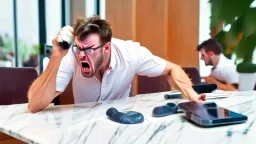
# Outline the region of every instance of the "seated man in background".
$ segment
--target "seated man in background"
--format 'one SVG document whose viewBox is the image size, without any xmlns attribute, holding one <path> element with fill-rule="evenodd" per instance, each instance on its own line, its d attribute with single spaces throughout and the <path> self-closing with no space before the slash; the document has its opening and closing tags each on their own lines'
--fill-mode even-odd
<svg viewBox="0 0 256 144">
<path fill-rule="evenodd" d="M 233 61 L 225 57 L 223 54 L 222 46 L 215 40 L 214 39 L 205 40 L 202 44 L 198 45 L 197 49 L 201 54 L 201 58 L 205 63 L 205 65 L 209 65 L 213 66 L 210 76 L 206 77 L 205 80 L 206 83 L 217 84 L 218 88 L 218 89 L 223 90 L 229 91 L 236 90 L 236 89 L 235 85 L 239 83 L 238 82 L 239 78 L 238 73 L 236 70 L 236 66 Z"/>
<path fill-rule="evenodd" d="M 73 90 L 75 103 L 82 103 L 100 101 L 111 100 L 129 97 L 131 85 L 135 75 L 140 75 L 152 77 L 163 75 L 169 75 L 175 86 L 190 100 L 199 102 L 207 100 L 204 94 L 199 95 L 193 90 L 191 82 L 180 66 L 153 55 L 148 49 L 136 42 L 123 40 L 112 38 L 112 31 L 110 23 L 103 19 L 101 19 L 97 16 L 87 18 L 79 19 L 73 29 L 72 27 L 68 26 L 62 28 L 58 33 L 55 39 L 53 39 L 53 50 L 47 67 L 43 73 L 33 83 L 29 90 L 28 95 L 29 102 L 28 106 L 29 112 L 36 112 L 42 110 L 50 104 L 54 98 L 63 92 L 72 78 L 73 80 Z M 60 42 L 67 41 L 70 45 L 74 37 L 74 44 L 68 49 L 64 49 L 60 46 Z"/>
</svg>

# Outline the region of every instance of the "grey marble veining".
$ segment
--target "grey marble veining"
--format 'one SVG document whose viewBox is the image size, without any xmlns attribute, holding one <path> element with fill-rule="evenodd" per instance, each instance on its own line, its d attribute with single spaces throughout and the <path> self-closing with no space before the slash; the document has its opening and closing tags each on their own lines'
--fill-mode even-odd
<svg viewBox="0 0 256 144">
<path fill-rule="evenodd" d="M 51 105 L 44 110 L 38 113 L 32 114 L 27 111 L 27 104 L 12 105 L 6 106 L 0 106 L 0 131 L 28 143 L 53 144 L 80 144 L 87 143 L 91 144 L 106 143 L 114 144 L 127 143 L 135 143 L 142 144 L 146 143 L 159 144 L 182 143 L 196 144 L 200 143 L 207 144 L 247 143 L 256 144 L 256 123 L 254 123 L 256 119 L 256 91 L 247 91 L 245 92 L 234 92 L 227 98 L 215 99 L 207 100 L 216 102 L 220 106 L 227 108 L 236 112 L 242 113 L 248 116 L 248 122 L 241 124 L 207 128 L 199 127 L 186 120 L 183 113 L 181 113 L 159 118 L 152 117 L 152 111 L 154 107 L 164 105 L 169 102 L 173 102 L 177 104 L 186 100 L 182 99 L 164 100 L 163 95 L 168 92 L 142 95 L 130 98 L 96 103 L 89 103 L 72 105 L 58 106 Z M 119 124 L 110 120 L 106 115 L 106 110 L 111 107 L 114 107 L 120 111 L 137 111 L 142 113 L 145 119 L 143 123 L 134 125 L 129 125 Z"/>
</svg>

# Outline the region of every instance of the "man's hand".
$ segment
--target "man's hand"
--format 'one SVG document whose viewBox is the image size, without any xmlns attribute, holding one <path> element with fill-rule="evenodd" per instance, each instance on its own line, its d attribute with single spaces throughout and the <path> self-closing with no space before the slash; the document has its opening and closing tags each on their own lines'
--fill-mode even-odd
<svg viewBox="0 0 256 144">
<path fill-rule="evenodd" d="M 209 76 L 205 78 L 204 77 L 205 83 L 210 84 L 218 84 L 220 82 L 214 78 L 215 77 Z"/>
<path fill-rule="evenodd" d="M 59 43 L 65 41 L 69 43 L 67 44 L 71 44 L 74 36 L 73 37 L 74 29 L 70 26 L 66 26 L 64 27 L 58 32 L 56 37 L 52 41 L 53 46 L 53 50 L 52 55 L 59 56 L 60 56 L 64 57 L 68 52 L 68 50 L 63 50 L 59 44 Z"/>
<path fill-rule="evenodd" d="M 204 94 L 199 94 L 201 95 L 193 96 L 191 97 L 191 101 L 202 102 L 206 101 L 206 95 Z"/>
</svg>

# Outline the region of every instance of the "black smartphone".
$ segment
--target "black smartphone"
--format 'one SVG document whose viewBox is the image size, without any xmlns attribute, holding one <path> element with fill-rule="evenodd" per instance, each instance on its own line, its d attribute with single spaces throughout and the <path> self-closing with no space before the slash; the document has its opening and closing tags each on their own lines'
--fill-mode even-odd
<svg viewBox="0 0 256 144">
<path fill-rule="evenodd" d="M 70 48 L 71 44 L 70 44 L 66 41 L 62 41 L 64 42 L 59 42 L 59 44 L 62 48 L 62 49 L 66 50 Z"/>
<path fill-rule="evenodd" d="M 190 102 L 186 102 L 184 103 L 180 103 L 179 106 L 180 109 L 185 112 L 187 118 L 191 120 L 201 126 L 209 126 L 226 125 L 230 124 L 243 123 L 247 121 L 248 119 L 248 117 L 244 115 L 227 109 L 219 106 L 215 103 L 214 102 L 204 103 Z"/>
</svg>

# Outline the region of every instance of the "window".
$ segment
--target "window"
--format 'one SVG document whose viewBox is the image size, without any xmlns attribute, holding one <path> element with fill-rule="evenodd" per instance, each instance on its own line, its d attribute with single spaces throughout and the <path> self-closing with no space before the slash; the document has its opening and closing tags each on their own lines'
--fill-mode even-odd
<svg viewBox="0 0 256 144">
<path fill-rule="evenodd" d="M 206 40 L 210 38 L 210 15 L 211 17 L 210 5 L 208 1 L 206 0 L 200 0 L 200 11 L 199 16 L 200 14 L 199 21 L 199 44 Z M 205 66 L 205 65 L 204 61 L 200 60 L 200 53 L 199 55 L 199 70 L 201 77 L 204 77 L 209 75 L 211 71 L 212 66 Z"/>
<path fill-rule="evenodd" d="M 13 1 L 11 0 L 1 0 L 0 9 L 0 67 L 10 67 L 15 66 L 14 63 L 14 28 L 13 9 Z"/>
<path fill-rule="evenodd" d="M 38 44 L 39 38 L 38 9 L 38 0 L 30 0 L 22 1 L 18 0 L 17 3 L 17 42 L 18 62 L 18 67 L 33 67 L 38 68 L 38 63 L 39 49 Z"/>
</svg>

